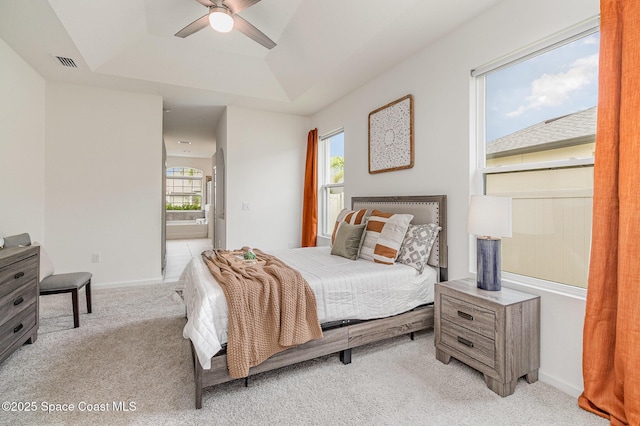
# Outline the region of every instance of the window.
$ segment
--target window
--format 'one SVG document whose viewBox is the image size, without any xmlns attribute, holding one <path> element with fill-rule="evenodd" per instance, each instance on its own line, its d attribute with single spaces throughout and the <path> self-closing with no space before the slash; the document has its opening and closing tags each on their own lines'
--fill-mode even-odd
<svg viewBox="0 0 640 426">
<path fill-rule="evenodd" d="M 202 192 L 203 172 L 197 169 L 186 167 L 173 167 L 166 170 L 166 210 L 201 210 L 202 200 Z"/>
<path fill-rule="evenodd" d="M 593 170 L 595 147 L 599 45 L 598 21 L 594 20 L 559 36 L 554 40 L 537 46 L 503 61 L 472 72 L 477 84 L 477 193 L 512 197 L 513 223 L 513 237 L 502 240 L 502 268 L 508 278 L 510 273 L 536 284 L 555 283 L 586 288 L 590 248 L 593 196 Z"/>
<path fill-rule="evenodd" d="M 326 236 L 330 235 L 333 229 L 334 224 L 338 214 L 344 207 L 344 131 L 340 130 L 321 137 L 319 145 L 318 177 L 320 182 L 319 210 L 320 234 Z"/>
</svg>

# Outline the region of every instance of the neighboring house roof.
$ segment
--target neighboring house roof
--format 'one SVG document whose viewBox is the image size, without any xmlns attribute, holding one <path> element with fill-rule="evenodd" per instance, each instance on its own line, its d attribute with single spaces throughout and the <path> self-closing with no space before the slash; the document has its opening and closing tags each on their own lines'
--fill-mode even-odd
<svg viewBox="0 0 640 426">
<path fill-rule="evenodd" d="M 592 142 L 595 141 L 597 106 L 582 111 L 547 120 L 494 140 L 487 143 L 486 155 L 490 158 L 501 157 L 564 147 Z"/>
</svg>

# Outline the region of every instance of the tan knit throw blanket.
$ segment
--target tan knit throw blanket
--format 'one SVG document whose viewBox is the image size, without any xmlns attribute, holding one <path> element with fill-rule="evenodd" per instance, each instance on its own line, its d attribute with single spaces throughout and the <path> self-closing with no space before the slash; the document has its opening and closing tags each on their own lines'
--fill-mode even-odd
<svg viewBox="0 0 640 426">
<path fill-rule="evenodd" d="M 228 305 L 228 328 L 227 363 L 230 377 L 236 378 L 248 377 L 249 368 L 257 365 L 273 355 L 294 346 L 322 337 L 322 331 L 318 321 L 315 295 L 300 273 L 287 265 L 276 257 L 255 249 L 254 251 L 261 262 L 257 265 L 246 265 L 241 262 L 231 260 L 230 251 L 222 250 L 207 250 L 201 254 L 209 269 L 225 293 Z"/>
</svg>

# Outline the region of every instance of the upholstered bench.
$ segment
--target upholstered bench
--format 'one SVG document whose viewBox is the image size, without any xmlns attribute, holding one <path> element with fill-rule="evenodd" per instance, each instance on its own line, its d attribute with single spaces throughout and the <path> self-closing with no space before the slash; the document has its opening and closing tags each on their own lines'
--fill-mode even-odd
<svg viewBox="0 0 640 426">
<path fill-rule="evenodd" d="M 88 314 L 92 312 L 91 301 L 91 290 L 90 292 L 92 274 L 87 272 L 77 272 L 73 273 L 53 274 L 43 279 L 40 283 L 40 295 L 46 295 L 62 293 L 71 293 L 72 297 L 74 328 L 79 328 L 79 314 L 78 291 L 85 287 L 87 310 Z"/>
</svg>

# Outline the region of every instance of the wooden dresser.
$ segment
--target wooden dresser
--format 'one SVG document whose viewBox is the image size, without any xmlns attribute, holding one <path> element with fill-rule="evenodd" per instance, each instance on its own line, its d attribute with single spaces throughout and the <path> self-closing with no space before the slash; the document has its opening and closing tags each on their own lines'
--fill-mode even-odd
<svg viewBox="0 0 640 426">
<path fill-rule="evenodd" d="M 14 247 L 0 249 L 0 362 L 4 361 L 8 356 L 25 343 L 32 343 L 36 341 L 39 322 L 39 246 L 30 246 L 28 247 Z"/>
<path fill-rule="evenodd" d="M 478 289 L 474 279 L 464 279 L 435 284 L 435 336 L 436 358 L 447 365 L 452 357 L 483 373 L 485 382 L 491 390 L 504 397 L 513 394 L 518 378 L 525 376 L 529 384 L 537 381 L 540 362 L 540 297 L 505 288 L 500 291 L 487 291 Z"/>
</svg>

